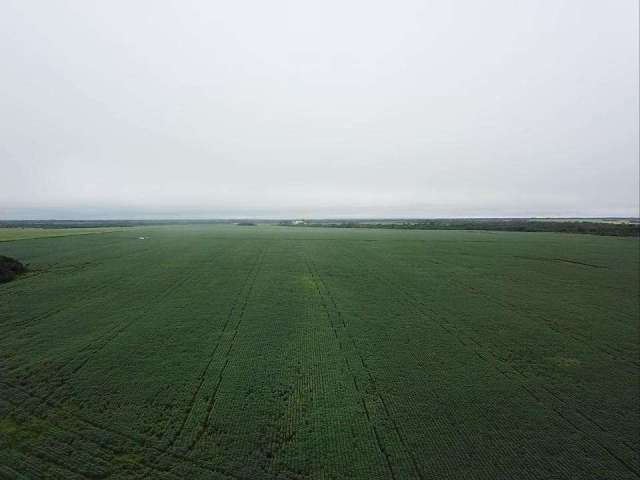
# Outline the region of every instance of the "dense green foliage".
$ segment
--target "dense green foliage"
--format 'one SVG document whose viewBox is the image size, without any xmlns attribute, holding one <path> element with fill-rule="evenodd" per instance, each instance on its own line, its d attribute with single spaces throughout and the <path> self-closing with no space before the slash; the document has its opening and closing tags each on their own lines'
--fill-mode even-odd
<svg viewBox="0 0 640 480">
<path fill-rule="evenodd" d="M 104 234 L 20 240 L 0 244 L 0 252 L 29 263 L 30 273 L 0 287 L 0 478 L 115 478 L 208 479 L 214 478 L 497 479 L 632 479 L 640 477 L 639 352 L 639 244 L 637 239 L 564 234 L 259 227 L 242 229 L 232 225 L 142 227 Z"/>
<path fill-rule="evenodd" d="M 528 219 L 436 219 L 432 220 L 404 221 L 392 221 L 380 222 L 375 220 L 369 221 L 322 221 L 312 222 L 296 225 L 289 221 L 280 222 L 280 226 L 305 226 L 347 228 L 374 228 L 416 230 L 468 230 L 491 231 L 526 232 L 549 232 L 634 237 L 640 236 L 640 224 L 636 219 L 595 221 L 591 220 L 572 220 L 566 219 L 550 220 Z"/>
<path fill-rule="evenodd" d="M 22 263 L 15 259 L 6 256 L 0 255 L 0 283 L 8 282 L 15 279 L 17 275 L 26 272 L 26 267 Z"/>
</svg>

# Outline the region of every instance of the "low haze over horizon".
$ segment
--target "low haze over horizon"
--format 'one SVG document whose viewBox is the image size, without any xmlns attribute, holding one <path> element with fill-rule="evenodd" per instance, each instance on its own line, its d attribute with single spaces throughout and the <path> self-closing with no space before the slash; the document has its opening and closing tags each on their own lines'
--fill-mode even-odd
<svg viewBox="0 0 640 480">
<path fill-rule="evenodd" d="M 302 2 L 113 2 L 8 0 L 0 9 L 0 133 L 0 219 L 192 218 L 499 217 L 639 217 L 639 6 L 637 0 L 492 1 Z"/>
</svg>

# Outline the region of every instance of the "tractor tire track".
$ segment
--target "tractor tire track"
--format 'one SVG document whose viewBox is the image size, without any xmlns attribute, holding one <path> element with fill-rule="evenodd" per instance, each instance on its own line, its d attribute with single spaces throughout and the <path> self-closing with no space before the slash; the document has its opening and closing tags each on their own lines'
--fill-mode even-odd
<svg viewBox="0 0 640 480">
<path fill-rule="evenodd" d="M 25 388 L 0 380 L 0 384 L 12 390 L 21 392 L 28 397 L 39 401 L 40 404 L 44 404 L 55 409 L 56 414 L 60 414 L 81 424 L 85 424 L 98 432 L 107 433 L 128 441 L 142 451 L 152 451 L 158 458 L 165 456 L 184 462 L 205 471 L 233 479 L 237 477 L 211 464 L 173 452 L 168 452 L 152 444 L 153 440 L 142 435 L 125 432 L 109 427 L 104 426 L 84 416 L 70 410 L 59 403 L 34 394 Z M 32 414 L 31 415 L 55 426 L 60 430 L 80 437 L 93 444 L 99 449 L 107 450 L 115 455 L 122 452 L 122 445 L 112 447 L 102 443 L 97 443 L 82 430 L 78 431 L 72 430 L 52 420 L 45 414 Z M 146 460 L 145 461 L 150 469 L 163 475 L 170 473 L 157 467 L 152 463 Z M 14 405 L 16 410 L 22 408 L 21 402 L 14 402 L 9 399 L 5 400 Z M 170 474 L 178 479 L 185 478 L 176 474 Z"/>
<path fill-rule="evenodd" d="M 168 298 L 193 278 L 189 275 L 185 274 L 179 278 L 165 289 L 153 297 L 153 299 L 147 303 L 147 307 L 143 309 L 141 313 L 122 325 L 116 326 L 105 335 L 81 348 L 72 358 L 55 371 L 60 373 L 67 367 L 78 360 L 83 353 L 88 351 L 87 356 L 77 365 L 72 369 L 68 376 L 60 378 L 60 382 L 45 398 L 50 398 L 58 392 L 68 380 L 78 373 L 93 358 L 141 319 L 146 317 L 150 310 L 155 307 L 157 301 Z M 224 254 L 224 251 L 212 259 L 210 263 Z"/>
<path fill-rule="evenodd" d="M 516 313 L 524 313 L 529 315 L 527 311 L 523 310 L 515 304 L 508 302 L 504 302 L 494 298 L 489 295 L 474 288 L 469 287 L 458 281 L 450 280 L 446 281 L 451 285 L 456 286 L 462 289 L 481 296 L 489 302 Z M 575 409 L 576 413 L 583 417 L 604 432 L 608 431 L 595 420 L 582 413 L 579 409 Z M 566 405 L 570 404 L 559 395 L 548 388 L 543 386 L 544 390 L 558 401 Z M 429 311 L 431 315 L 437 316 L 439 314 L 417 297 L 411 297 L 417 303 Z M 531 314 L 531 318 L 538 318 L 543 320 L 547 325 L 551 329 L 560 335 L 565 335 L 562 331 L 545 321 L 544 317 Z M 489 349 L 480 343 L 471 335 L 467 333 L 467 340 L 470 341 L 480 348 Z M 595 347 L 584 338 L 577 342 L 586 347 Z M 490 350 L 492 356 L 499 362 L 507 362 L 492 350 Z M 593 351 L 601 351 L 609 354 L 614 360 L 623 360 L 608 352 L 595 348 L 589 348 Z M 518 374 L 529 381 L 529 377 L 523 372 L 512 366 L 511 368 L 518 372 Z M 405 296 L 410 295 L 398 286 L 397 291 L 402 292 Z M 464 341 L 458 337 L 458 340 L 465 345 Z M 635 369 L 629 373 L 636 374 Z M 639 365 L 638 363 L 632 362 L 633 365 Z M 439 263 L 426 259 L 432 263 Z M 567 336 L 574 338 L 571 334 Z"/>
<path fill-rule="evenodd" d="M 80 371 L 96 355 L 102 351 L 121 335 L 125 332 L 140 319 L 145 317 L 150 308 L 147 308 L 139 315 L 122 325 L 116 327 L 109 333 L 96 342 L 83 349 L 88 351 L 88 355 L 76 366 L 72 370 L 68 377 L 62 377 L 59 384 L 45 396 L 45 399 L 49 399 L 57 393 L 63 388 L 67 381 Z M 160 294 L 156 295 L 150 303 L 153 306 L 157 300 L 166 297 L 168 293 L 182 286 L 189 280 L 190 276 L 186 275 L 174 283 Z M 76 361 L 83 352 L 79 352 L 75 356 L 62 366 L 65 367 Z"/>
<path fill-rule="evenodd" d="M 168 444 L 167 449 L 171 449 L 182 433 L 188 420 L 191 416 L 198 396 L 206 379 L 207 374 L 212 364 L 219 347 L 236 310 L 240 304 L 244 294 L 247 299 L 256 277 L 258 268 L 261 261 L 264 250 L 258 254 L 245 279 L 242 287 L 238 292 L 232 304 L 226 320 L 218 336 L 217 342 L 208 356 L 208 360 L 197 379 L 198 384 L 194 391 L 187 407 L 186 412 L 177 431 L 173 435 Z"/>
<path fill-rule="evenodd" d="M 109 300 L 101 297 L 95 296 L 106 290 L 112 285 L 106 280 L 105 282 L 93 285 L 81 292 L 80 298 L 91 299 L 87 302 L 79 305 L 74 302 L 69 302 L 61 307 L 40 313 L 26 319 L 10 323 L 2 323 L 0 326 L 5 327 L 23 327 L 29 324 L 42 321 L 68 310 L 78 310 L 99 302 L 105 302 Z M 30 277 L 26 277 L 26 279 L 45 274 L 49 274 L 60 273 L 60 269 L 56 269 L 55 265 L 59 264 L 53 264 L 43 271 L 38 272 L 38 274 Z M 147 248 L 134 253 L 127 258 L 131 269 L 134 269 L 132 259 L 142 255 L 148 251 L 152 251 L 152 247 Z M 77 269 L 78 265 L 72 264 L 65 268 Z M 102 258 L 101 264 L 107 261 L 112 257 Z M 83 271 L 88 268 L 84 266 L 79 270 Z M 92 262 L 90 266 L 96 266 Z M 122 258 L 113 256 L 113 258 Z"/>
<path fill-rule="evenodd" d="M 369 385 L 383 408 L 384 413 L 404 450 L 405 455 L 409 458 L 416 477 L 424 480 L 423 473 L 417 462 L 414 454 L 409 447 L 394 417 L 390 412 L 373 376 L 357 346 L 355 340 L 348 332 L 346 324 L 334 298 L 319 273 L 316 265 L 310 257 L 305 253 L 305 263 L 314 283 L 315 287 L 335 336 L 338 341 L 338 345 L 348 370 L 352 377 L 355 388 L 359 395 L 368 421 L 374 433 L 377 445 L 385 459 L 392 478 L 396 478 L 389 454 L 384 446 L 365 401 L 365 397 L 359 386 L 355 375 L 346 355 L 341 337 L 332 319 L 336 318 L 342 325 L 342 331 L 347 332 L 345 340 L 353 345 L 353 351 L 360 362 L 367 377 Z M 333 307 L 329 307 L 327 299 L 332 303 Z"/>
<path fill-rule="evenodd" d="M 267 245 L 262 250 L 245 296 L 240 308 L 238 315 L 238 319 L 235 325 L 232 337 L 228 348 L 224 355 L 225 362 L 218 375 L 217 382 L 211 395 L 208 402 L 205 416 L 198 431 L 189 446 L 187 451 L 192 452 L 209 426 L 218 392 L 228 365 L 229 365 L 231 358 L 230 354 L 234 346 L 248 303 L 254 288 L 261 269 L 264 262 L 264 257 L 269 246 Z"/>
<path fill-rule="evenodd" d="M 640 366 L 640 362 L 625 358 L 621 358 L 617 355 L 624 352 L 620 349 L 611 345 L 599 346 L 601 345 L 593 345 L 585 335 L 571 330 L 562 331 L 557 323 L 543 315 L 535 314 L 523 309 L 514 303 L 499 299 L 467 284 L 458 280 L 445 279 L 446 283 L 481 297 L 492 303 L 515 313 L 522 313 L 532 317 L 532 319 L 538 319 L 553 331 L 563 336 L 567 336 L 591 350 L 600 352 L 615 360 L 622 360 L 636 366 Z M 453 265 L 449 262 L 439 262 L 429 259 L 424 259 L 432 264 L 440 265 L 444 264 Z M 515 257 L 519 259 L 525 257 Z"/>
<path fill-rule="evenodd" d="M 316 292 L 321 301 L 324 310 L 335 337 L 338 343 L 338 347 L 341 353 L 348 372 L 351 376 L 355 390 L 360 398 L 360 402 L 362 406 L 364 413 L 370 428 L 374 435 L 375 443 L 379 451 L 384 458 L 386 466 L 392 479 L 395 480 L 396 476 L 391 460 L 390 455 L 381 438 L 377 428 L 373 420 L 366 403 L 364 394 L 358 384 L 356 376 L 345 353 L 341 340 L 334 323 L 331 318 L 325 299 L 321 292 L 314 274 L 306 258 L 305 261 L 308 270 L 313 279 Z"/>
<path fill-rule="evenodd" d="M 531 394 L 532 387 L 526 384 L 531 383 L 530 378 L 523 372 L 502 360 L 493 350 L 480 342 L 471 334 L 462 332 L 437 320 L 439 314 L 421 300 L 373 269 L 368 269 L 369 274 L 378 279 L 380 283 L 388 286 L 391 290 L 395 290 L 411 304 L 415 313 L 424 317 L 425 313 L 448 334 L 461 341 L 461 337 L 474 344 L 479 349 L 485 352 L 484 356 L 476 349 L 479 357 L 488 363 L 502 375 L 511 380 L 515 377 L 518 384 L 535 400 L 543 407 L 554 412 L 573 428 L 591 440 L 634 475 L 640 478 L 640 470 L 611 449 L 597 434 L 587 432 L 584 428 L 578 426 L 575 421 L 567 421 L 567 415 L 562 413 L 559 409 L 553 406 L 549 398 L 561 399 L 556 394 L 548 395 L 551 391 L 545 387 L 546 395 L 538 391 L 535 396 Z M 603 431 L 602 427 L 589 417 L 583 417 L 590 423 L 596 427 L 598 431 Z M 513 377 L 506 375 L 504 371 L 496 365 L 496 363 L 505 369 L 513 372 Z M 620 445 L 624 445 L 614 439 L 607 439 L 607 441 Z M 581 414 L 575 412 L 575 408 L 571 409 L 578 417 L 583 418 Z M 487 360 L 487 355 L 493 358 L 492 362 Z M 561 400 L 564 404 L 569 405 L 565 400 Z M 360 261 L 361 265 L 366 263 Z M 546 397 L 546 401 L 541 399 Z M 634 454 L 633 450 L 630 454 Z"/>
</svg>

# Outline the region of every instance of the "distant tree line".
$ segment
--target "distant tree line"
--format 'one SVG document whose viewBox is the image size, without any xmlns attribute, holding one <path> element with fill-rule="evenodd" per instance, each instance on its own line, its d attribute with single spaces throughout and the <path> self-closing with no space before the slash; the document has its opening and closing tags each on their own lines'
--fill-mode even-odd
<svg viewBox="0 0 640 480">
<path fill-rule="evenodd" d="M 324 222 L 307 223 L 303 226 L 318 227 L 395 229 L 408 230 L 469 230 L 492 231 L 528 232 L 546 232 L 600 235 L 630 237 L 640 237 L 640 223 L 636 221 L 623 222 L 605 221 L 588 221 L 520 219 L 433 219 L 435 220 L 402 221 L 379 223 L 364 221 Z M 290 223 L 281 223 L 283 225 L 296 226 Z"/>
<path fill-rule="evenodd" d="M 222 224 L 247 223 L 243 220 L 233 219 L 186 219 L 182 220 L 0 220 L 0 228 L 44 228 L 48 229 L 65 228 L 125 227 L 144 226 L 175 225 L 210 224 Z M 270 221 L 267 220 L 263 223 L 276 223 L 276 220 Z"/>
</svg>

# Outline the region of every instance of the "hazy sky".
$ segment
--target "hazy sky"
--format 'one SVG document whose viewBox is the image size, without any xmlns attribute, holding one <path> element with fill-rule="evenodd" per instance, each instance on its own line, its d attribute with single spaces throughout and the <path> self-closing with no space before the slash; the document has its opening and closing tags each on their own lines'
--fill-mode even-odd
<svg viewBox="0 0 640 480">
<path fill-rule="evenodd" d="M 553 0 L 277 1 L 105 1 L 3 0 L 0 4 L 0 218 L 34 218 L 282 216 L 593 216 L 639 214 L 639 157 L 638 0 Z"/>
</svg>

